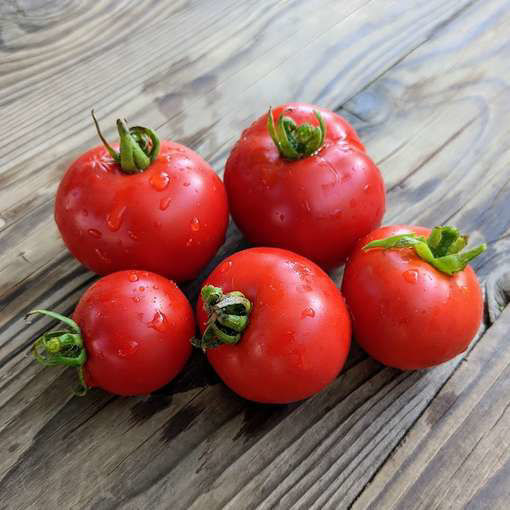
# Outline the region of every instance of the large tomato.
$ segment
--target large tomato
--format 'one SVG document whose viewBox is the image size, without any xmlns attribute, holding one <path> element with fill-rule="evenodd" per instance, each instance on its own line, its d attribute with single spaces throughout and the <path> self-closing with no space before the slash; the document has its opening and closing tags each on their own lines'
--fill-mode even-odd
<svg viewBox="0 0 510 510">
<path fill-rule="evenodd" d="M 266 403 L 286 403 L 303 399 L 321 390 L 337 376 L 345 361 L 350 343 L 350 320 L 341 294 L 330 278 L 314 263 L 289 251 L 273 248 L 253 248 L 236 253 L 220 263 L 207 279 L 197 304 L 197 317 L 203 337 L 196 343 L 206 350 L 209 361 L 228 387 L 240 395 L 251 400 Z"/>
<path fill-rule="evenodd" d="M 72 320 L 54 313 L 38 309 L 32 313 L 44 313 L 60 320 L 70 327 L 70 332 L 59 331 L 46 333 L 34 343 L 34 355 L 44 365 L 66 365 L 79 367 L 83 388 L 98 387 L 118 395 L 140 395 L 150 393 L 166 384 L 177 375 L 188 359 L 191 351 L 190 339 L 195 331 L 193 312 L 190 304 L 174 282 L 153 273 L 137 270 L 130 270 L 113 273 L 95 282 L 82 296 L 72 316 Z"/>
<path fill-rule="evenodd" d="M 197 154 L 185 146 L 169 141 L 159 141 L 153 131 L 143 128 L 126 129 L 124 122 L 118 121 L 120 137 L 120 153 L 107 144 L 87 151 L 72 164 L 64 176 L 58 188 L 55 207 L 55 219 L 65 244 L 78 260 L 96 273 L 105 274 L 124 269 L 140 268 L 156 272 L 177 281 L 192 280 L 210 260 L 223 242 L 228 221 L 227 199 L 223 184 L 210 166 Z"/>
<path fill-rule="evenodd" d="M 426 368 L 446 361 L 465 351 L 480 325 L 483 312 L 482 293 L 474 271 L 467 263 L 485 249 L 485 244 L 467 252 L 460 252 L 466 243 L 466 238 L 459 235 L 458 231 L 450 227 L 437 227 L 433 231 L 421 227 L 398 225 L 377 229 L 359 241 L 346 265 L 342 289 L 352 316 L 354 335 L 361 346 L 373 357 L 384 364 L 405 370 Z"/>
<path fill-rule="evenodd" d="M 291 103 L 279 107 L 261 117 L 245 130 L 233 149 L 226 164 L 224 178 L 232 216 L 243 234 L 254 244 L 276 246 L 300 253 L 326 268 L 334 267 L 344 261 L 358 238 L 368 233 L 379 225 L 385 211 L 385 194 L 383 180 L 378 169 L 368 156 L 357 134 L 345 119 L 335 113 L 319 107 L 300 103 Z"/>
</svg>

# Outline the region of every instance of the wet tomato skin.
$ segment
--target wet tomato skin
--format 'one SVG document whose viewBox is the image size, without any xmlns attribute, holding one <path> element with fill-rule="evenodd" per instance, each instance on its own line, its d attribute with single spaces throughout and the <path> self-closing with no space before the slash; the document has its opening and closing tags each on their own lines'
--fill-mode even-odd
<svg viewBox="0 0 510 510">
<path fill-rule="evenodd" d="M 450 276 L 436 269 L 416 255 L 413 249 L 372 249 L 365 252 L 361 248 L 370 241 L 411 232 L 426 236 L 430 234 L 430 229 L 415 226 L 397 225 L 377 229 L 358 242 L 346 265 L 342 289 L 351 313 L 355 338 L 367 353 L 383 364 L 405 370 L 422 369 L 445 362 L 465 351 L 479 328 L 483 313 L 483 296 L 475 273 L 469 265 L 462 271 Z"/>
<path fill-rule="evenodd" d="M 248 328 L 243 332 L 239 343 L 211 348 L 206 351 L 208 360 L 227 386 L 246 399 L 264 403 L 286 403 L 301 400 L 315 394 L 334 380 L 344 365 L 350 344 L 350 320 L 341 294 L 330 278 L 316 264 L 292 252 L 275 248 L 252 248 L 234 254 L 220 263 L 204 283 L 219 287 L 226 293 L 235 290 L 241 291 L 253 303 Z M 197 303 L 196 313 L 201 332 L 205 329 L 207 317 L 201 296 Z"/>
<path fill-rule="evenodd" d="M 114 394 L 126 396 L 147 394 L 165 385 L 179 373 L 190 356 L 191 350 L 190 340 L 195 330 L 193 312 L 187 299 L 174 282 L 153 273 L 137 270 L 131 270 L 113 273 L 98 280 L 84 293 L 71 317 L 80 327 L 87 355 L 84 371 L 86 384 L 91 387 L 99 387 Z"/>
<path fill-rule="evenodd" d="M 316 106 L 299 103 L 291 103 L 273 109 L 274 118 L 278 119 L 281 113 L 294 119 L 298 125 L 305 123 L 318 124 L 313 111 L 319 111 L 327 127 L 324 145 L 316 154 L 292 162 L 281 156 L 267 129 L 267 114 L 263 115 L 245 130 L 233 149 L 226 164 L 224 178 L 232 217 L 241 231 L 253 244 L 284 248 L 301 254 L 327 269 L 341 264 L 347 257 L 357 239 L 379 226 L 385 210 L 385 193 L 383 180 L 379 170 L 366 153 L 363 145 L 354 130 L 345 119 L 335 113 Z"/>
<path fill-rule="evenodd" d="M 224 240 L 228 219 L 227 197 L 223 184 L 210 166 L 197 153 L 182 145 L 168 141 L 162 141 L 160 155 L 146 170 L 135 174 L 124 174 L 102 145 L 90 150 L 77 159 L 66 172 L 58 188 L 55 207 L 55 219 L 64 242 L 75 257 L 83 264 L 98 274 L 107 274 L 118 270 L 138 268 L 153 271 L 179 282 L 193 279 L 214 255 Z"/>
</svg>

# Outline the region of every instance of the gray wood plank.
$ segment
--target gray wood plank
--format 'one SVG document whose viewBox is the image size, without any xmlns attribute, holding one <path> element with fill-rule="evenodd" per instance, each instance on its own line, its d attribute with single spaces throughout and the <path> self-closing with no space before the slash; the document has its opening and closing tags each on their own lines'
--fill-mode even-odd
<svg viewBox="0 0 510 510">
<path fill-rule="evenodd" d="M 434 400 L 410 432 L 406 441 L 394 454 L 391 459 L 381 470 L 354 505 L 354 509 L 377 508 L 400 509 L 448 508 L 457 509 L 507 509 L 510 499 L 510 443 L 508 436 L 510 425 L 510 344 L 507 339 L 510 328 L 510 307 L 507 307 L 499 319 L 488 331 Z"/>
</svg>

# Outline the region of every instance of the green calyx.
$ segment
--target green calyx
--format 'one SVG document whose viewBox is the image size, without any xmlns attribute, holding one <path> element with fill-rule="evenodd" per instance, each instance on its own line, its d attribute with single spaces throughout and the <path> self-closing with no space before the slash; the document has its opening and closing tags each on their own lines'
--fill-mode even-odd
<svg viewBox="0 0 510 510">
<path fill-rule="evenodd" d="M 420 236 L 414 233 L 404 234 L 370 242 L 363 247 L 364 251 L 376 248 L 392 249 L 393 248 L 413 248 L 418 256 L 440 271 L 449 275 L 451 275 L 464 269 L 468 263 L 487 249 L 486 243 L 482 244 L 475 248 L 461 253 L 467 244 L 469 237 L 460 235 L 458 228 L 447 226 L 438 226 L 433 229 L 429 237 Z"/>
<path fill-rule="evenodd" d="M 310 156 L 319 150 L 323 145 L 326 133 L 326 126 L 319 111 L 313 111 L 319 122 L 319 126 L 314 126 L 311 124 L 305 123 L 298 126 L 292 118 L 281 114 L 275 126 L 272 110 L 270 107 L 267 118 L 267 127 L 271 137 L 278 149 L 282 157 L 291 160 L 298 160 Z"/>
<path fill-rule="evenodd" d="M 83 395 L 87 392 L 88 388 L 84 380 L 83 367 L 86 362 L 87 358 L 79 326 L 71 319 L 54 312 L 39 309 L 28 312 L 27 317 L 34 314 L 40 314 L 48 316 L 58 320 L 66 324 L 70 330 L 63 330 L 46 332 L 40 337 L 35 340 L 32 349 L 32 353 L 36 360 L 44 366 L 55 366 L 60 365 L 77 367 L 80 386 L 75 392 L 78 395 Z"/>
<path fill-rule="evenodd" d="M 116 123 L 120 139 L 120 151 L 115 151 L 103 136 L 93 110 L 91 113 L 99 137 L 115 162 L 119 163 L 123 172 L 131 174 L 140 172 L 144 170 L 156 159 L 159 154 L 160 148 L 160 140 L 156 133 L 151 129 L 139 126 L 128 128 L 126 120 L 118 119 Z"/>
<path fill-rule="evenodd" d="M 252 307 L 251 303 L 241 292 L 235 291 L 224 294 L 220 288 L 211 285 L 207 285 L 202 288 L 201 293 L 204 304 L 204 309 L 208 314 L 208 319 L 206 327 L 201 338 L 193 338 L 192 343 L 195 347 L 199 347 L 205 352 L 206 349 L 216 347 L 222 344 L 235 344 L 239 342 L 242 333 L 248 325 L 250 311 Z"/>
</svg>

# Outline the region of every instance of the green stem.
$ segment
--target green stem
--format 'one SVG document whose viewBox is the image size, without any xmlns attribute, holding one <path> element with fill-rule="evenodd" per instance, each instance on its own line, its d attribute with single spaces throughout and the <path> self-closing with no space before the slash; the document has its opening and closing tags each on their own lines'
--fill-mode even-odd
<svg viewBox="0 0 510 510">
<path fill-rule="evenodd" d="M 63 330 L 46 332 L 40 337 L 35 340 L 32 349 L 32 354 L 37 361 L 44 366 L 55 366 L 60 365 L 77 367 L 80 387 L 74 392 L 79 395 L 84 395 L 88 389 L 84 379 L 83 370 L 87 357 L 79 326 L 71 319 L 55 312 L 39 309 L 28 312 L 27 317 L 34 314 L 42 314 L 58 320 L 69 326 L 69 330 Z"/>
<path fill-rule="evenodd" d="M 319 122 L 319 126 L 314 126 L 308 123 L 305 123 L 298 126 L 292 118 L 281 114 L 275 126 L 272 110 L 270 107 L 267 118 L 267 128 L 271 137 L 278 149 L 282 157 L 291 160 L 298 160 L 309 156 L 315 153 L 322 147 L 326 133 L 326 126 L 319 111 L 313 111 Z"/>
<path fill-rule="evenodd" d="M 248 324 L 252 306 L 250 301 L 240 292 L 234 291 L 223 295 L 222 289 L 211 285 L 203 286 L 201 293 L 204 304 L 204 308 L 208 315 L 207 325 L 201 338 L 193 338 L 192 343 L 195 347 L 199 347 L 203 350 L 216 347 L 222 344 L 234 344 L 239 342 L 242 333 Z"/>
<path fill-rule="evenodd" d="M 375 248 L 393 249 L 404 248 L 413 248 L 418 256 L 440 271 L 449 275 L 462 271 L 468 263 L 487 249 L 485 242 L 474 249 L 461 253 L 468 241 L 468 237 L 461 235 L 458 229 L 450 226 L 439 226 L 434 228 L 428 238 L 411 233 L 394 236 L 385 239 L 375 240 L 367 244 L 362 249 L 366 251 Z"/>
<path fill-rule="evenodd" d="M 91 113 L 99 137 L 113 159 L 120 164 L 123 172 L 128 173 L 137 173 L 144 170 L 156 159 L 159 154 L 160 148 L 160 141 L 158 135 L 151 129 L 142 126 L 128 127 L 125 119 L 118 119 L 116 123 L 120 141 L 120 151 L 115 151 L 102 134 L 93 109 Z"/>
</svg>

